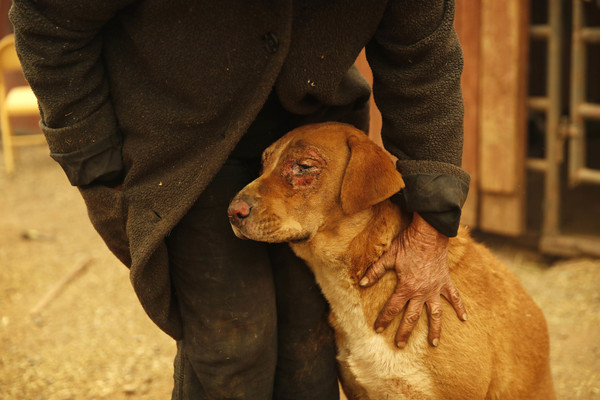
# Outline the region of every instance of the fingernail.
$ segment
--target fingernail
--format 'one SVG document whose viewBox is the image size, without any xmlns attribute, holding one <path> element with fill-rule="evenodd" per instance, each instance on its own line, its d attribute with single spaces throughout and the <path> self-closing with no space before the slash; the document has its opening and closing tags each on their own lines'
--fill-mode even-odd
<svg viewBox="0 0 600 400">
<path fill-rule="evenodd" d="M 396 343 L 397 347 L 402 349 L 406 346 L 406 342 L 400 341 L 399 341 Z"/>
<path fill-rule="evenodd" d="M 465 312 L 461 317 L 461 318 L 463 321 L 467 321 L 468 317 L 467 319 L 467 315 Z"/>
<path fill-rule="evenodd" d="M 366 277 L 364 277 L 360 280 L 359 285 L 361 286 L 365 286 L 369 283 L 369 279 Z"/>
<path fill-rule="evenodd" d="M 378 334 L 383 332 L 384 330 L 384 328 L 383 327 L 379 327 L 377 328 L 376 329 L 376 333 L 378 333 Z"/>
<path fill-rule="evenodd" d="M 439 343 L 439 339 L 435 338 L 437 339 L 435 339 L 432 341 L 432 345 L 435 347 L 437 347 Z"/>
</svg>

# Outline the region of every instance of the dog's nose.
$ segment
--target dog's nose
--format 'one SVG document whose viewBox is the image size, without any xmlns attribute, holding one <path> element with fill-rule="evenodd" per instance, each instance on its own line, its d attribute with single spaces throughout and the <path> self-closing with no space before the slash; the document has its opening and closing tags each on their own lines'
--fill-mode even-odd
<svg viewBox="0 0 600 400">
<path fill-rule="evenodd" d="M 230 204 L 228 210 L 228 215 L 231 222 L 237 225 L 240 225 L 244 219 L 248 217 L 252 208 L 248 203 L 243 200 L 239 199 L 234 199 Z"/>
</svg>

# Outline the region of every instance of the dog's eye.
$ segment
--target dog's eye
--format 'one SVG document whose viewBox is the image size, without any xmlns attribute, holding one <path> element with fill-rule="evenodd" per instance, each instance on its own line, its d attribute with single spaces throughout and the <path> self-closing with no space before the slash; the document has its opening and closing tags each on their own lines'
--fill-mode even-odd
<svg viewBox="0 0 600 400">
<path fill-rule="evenodd" d="M 315 160 L 307 159 L 305 160 L 301 160 L 294 163 L 292 167 L 292 173 L 295 175 L 303 175 L 309 173 L 315 173 L 318 168 Z"/>
<path fill-rule="evenodd" d="M 324 165 L 324 160 L 316 158 L 304 156 L 303 158 L 299 157 L 297 158 L 292 156 L 285 161 L 282 170 L 282 174 L 291 186 L 296 189 L 311 186 L 321 172 Z"/>
</svg>

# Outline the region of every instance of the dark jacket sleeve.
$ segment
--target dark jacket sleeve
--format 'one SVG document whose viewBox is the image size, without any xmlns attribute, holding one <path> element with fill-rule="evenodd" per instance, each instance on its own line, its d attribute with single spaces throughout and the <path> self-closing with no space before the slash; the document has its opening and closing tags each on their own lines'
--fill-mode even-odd
<svg viewBox="0 0 600 400">
<path fill-rule="evenodd" d="M 374 74 L 374 98 L 383 118 L 382 137 L 385 148 L 398 158 L 397 167 L 404 177 L 406 187 L 398 196 L 408 212 L 417 212 L 436 229 L 448 236 L 456 236 L 462 207 L 467 195 L 470 177 L 461 167 L 463 130 L 463 103 L 460 82 L 462 70 L 462 51 L 453 27 L 454 1 L 435 0 L 421 1 L 402 0 L 390 2 L 379 27 L 371 42 L 367 46 L 367 57 Z"/>
<path fill-rule="evenodd" d="M 85 185 L 94 182 L 118 179 L 122 169 L 121 138 L 116 118 L 110 101 L 109 86 L 102 60 L 102 31 L 114 14 L 132 0 L 115 1 L 107 0 L 14 0 L 9 15 L 14 26 L 16 45 L 25 76 L 37 96 L 42 119 L 40 123 L 49 145 L 52 157 L 62 166 L 72 185 Z"/>
</svg>

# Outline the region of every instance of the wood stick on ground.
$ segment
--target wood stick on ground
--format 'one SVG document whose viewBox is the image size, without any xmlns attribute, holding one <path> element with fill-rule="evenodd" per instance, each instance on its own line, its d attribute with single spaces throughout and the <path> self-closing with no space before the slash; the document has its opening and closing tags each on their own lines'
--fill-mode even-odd
<svg viewBox="0 0 600 400">
<path fill-rule="evenodd" d="M 37 315 L 53 301 L 67 286 L 70 283 L 77 277 L 84 272 L 91 263 L 93 258 L 85 255 L 76 261 L 73 268 L 58 281 L 30 311 L 30 315 L 34 316 Z"/>
</svg>

